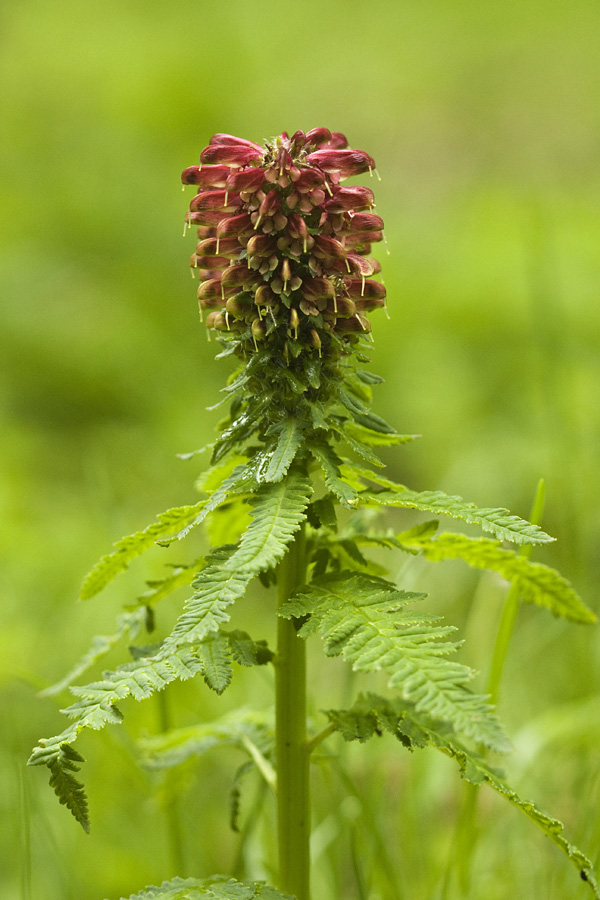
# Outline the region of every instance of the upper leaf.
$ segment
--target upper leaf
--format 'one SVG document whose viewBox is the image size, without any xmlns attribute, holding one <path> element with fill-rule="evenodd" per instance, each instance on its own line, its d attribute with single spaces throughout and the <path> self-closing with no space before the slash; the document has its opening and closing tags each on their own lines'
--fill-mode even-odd
<svg viewBox="0 0 600 900">
<path fill-rule="evenodd" d="M 282 423 L 278 430 L 278 437 L 277 442 L 270 455 L 264 476 L 264 480 L 268 482 L 278 482 L 283 478 L 290 467 L 303 440 L 303 434 L 298 421 L 295 417 L 289 416 Z"/>
<path fill-rule="evenodd" d="M 312 493 L 312 485 L 307 476 L 299 471 L 291 471 L 282 481 L 262 485 L 251 502 L 252 508 L 251 512 L 252 522 L 242 537 L 239 547 L 224 564 L 225 568 L 231 571 L 242 571 L 249 576 L 255 575 L 271 567 L 281 559 L 294 534 L 298 531 L 305 516 L 305 511 Z"/>
<path fill-rule="evenodd" d="M 378 491 L 365 491 L 360 496 L 361 502 L 391 507 L 410 508 L 463 520 L 468 523 L 478 525 L 484 530 L 495 534 L 498 538 L 520 544 L 543 544 L 555 540 L 538 527 L 512 514 L 505 508 L 479 508 L 473 503 L 468 502 L 457 496 L 448 495 L 439 491 L 426 491 L 418 492 L 389 482 L 393 489 Z M 371 480 L 379 480 L 375 473 L 366 473 Z"/>
<path fill-rule="evenodd" d="M 524 556 L 502 547 L 499 542 L 483 538 L 473 538 L 458 534 L 445 533 L 433 538 L 404 535 L 398 535 L 401 546 L 421 550 L 429 560 L 461 559 L 475 567 L 495 571 L 516 585 L 523 600 L 548 608 L 556 615 L 581 623 L 593 624 L 597 617 L 584 603 L 568 581 L 555 570 L 543 564 L 531 561 Z"/>
<path fill-rule="evenodd" d="M 156 543 L 158 539 L 180 529 L 189 523 L 202 512 L 207 501 L 203 500 L 191 506 L 178 507 L 166 511 L 158 516 L 158 520 L 143 530 L 122 538 L 114 544 L 115 550 L 101 558 L 85 578 L 81 588 L 80 595 L 81 599 L 89 599 L 101 591 L 117 574 L 126 569 L 132 560 Z"/>
</svg>

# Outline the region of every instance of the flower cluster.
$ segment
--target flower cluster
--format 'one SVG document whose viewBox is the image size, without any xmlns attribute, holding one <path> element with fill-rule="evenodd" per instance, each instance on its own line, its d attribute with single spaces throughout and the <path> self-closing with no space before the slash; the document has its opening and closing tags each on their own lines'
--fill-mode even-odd
<svg viewBox="0 0 600 900">
<path fill-rule="evenodd" d="M 320 350 L 336 341 L 347 341 L 371 330 L 366 312 L 385 306 L 385 286 L 370 277 L 380 272 L 380 264 L 369 256 L 372 243 L 382 240 L 383 220 L 373 212 L 373 193 L 368 187 L 342 187 L 343 179 L 374 170 L 374 161 L 367 153 L 348 148 L 345 136 L 322 127 L 306 132 L 299 131 L 290 137 L 285 132 L 262 147 L 251 141 L 225 134 L 215 134 L 201 154 L 201 165 L 187 168 L 182 175 L 182 183 L 198 186 L 185 221 L 197 227 L 199 241 L 190 263 L 199 273 L 198 299 L 201 310 L 207 310 L 207 327 L 236 335 L 245 353 L 284 335 L 283 354 L 296 356 L 304 349 Z"/>
</svg>

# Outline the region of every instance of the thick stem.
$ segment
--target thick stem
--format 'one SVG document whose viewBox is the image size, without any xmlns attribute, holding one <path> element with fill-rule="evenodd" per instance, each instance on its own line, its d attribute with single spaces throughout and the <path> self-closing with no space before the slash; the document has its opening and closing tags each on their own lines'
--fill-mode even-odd
<svg viewBox="0 0 600 900">
<path fill-rule="evenodd" d="M 310 824 L 309 757 L 306 735 L 306 652 L 304 639 L 298 637 L 296 620 L 279 618 L 277 631 L 276 680 L 276 739 L 278 840 L 279 852 L 279 886 L 281 890 L 291 893 L 299 900 L 309 900 L 309 846 Z M 304 581 L 306 564 L 304 528 L 301 530 L 280 564 L 278 572 L 278 606 L 280 607 Z"/>
</svg>

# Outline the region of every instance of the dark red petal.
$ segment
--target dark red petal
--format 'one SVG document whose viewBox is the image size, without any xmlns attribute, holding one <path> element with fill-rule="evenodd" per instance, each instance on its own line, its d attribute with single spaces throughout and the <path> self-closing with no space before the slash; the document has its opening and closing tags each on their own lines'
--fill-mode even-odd
<svg viewBox="0 0 600 900">
<path fill-rule="evenodd" d="M 310 145 L 316 147 L 331 140 L 332 135 L 328 128 L 321 127 L 317 127 L 306 133 L 305 140 L 306 146 Z"/>
<path fill-rule="evenodd" d="M 365 151 L 349 149 L 322 149 L 308 155 L 305 161 L 311 165 L 317 166 L 327 172 L 337 172 L 343 177 L 361 174 L 376 167 L 374 161 Z"/>
<path fill-rule="evenodd" d="M 262 187 L 265 179 L 265 174 L 263 169 L 258 167 L 250 167 L 245 169 L 232 172 L 227 179 L 225 187 L 230 191 L 253 193 Z"/>
<path fill-rule="evenodd" d="M 240 167 L 262 159 L 262 150 L 253 146 L 212 144 L 202 150 L 201 159 L 201 163 L 218 164 L 227 164 L 236 167 Z"/>
<path fill-rule="evenodd" d="M 349 219 L 348 226 L 348 230 L 353 234 L 364 232 L 379 231 L 384 228 L 384 223 L 380 216 L 370 213 L 357 213 Z"/>
<path fill-rule="evenodd" d="M 230 173 L 230 167 L 223 165 L 192 166 L 183 171 L 181 178 L 183 184 L 194 184 L 203 187 L 225 187 L 226 180 Z"/>
<path fill-rule="evenodd" d="M 240 146 L 249 147 L 257 149 L 262 153 L 262 149 L 259 145 L 252 141 L 232 135 L 224 133 L 217 133 L 210 138 L 209 145 L 236 146 Z"/>
</svg>

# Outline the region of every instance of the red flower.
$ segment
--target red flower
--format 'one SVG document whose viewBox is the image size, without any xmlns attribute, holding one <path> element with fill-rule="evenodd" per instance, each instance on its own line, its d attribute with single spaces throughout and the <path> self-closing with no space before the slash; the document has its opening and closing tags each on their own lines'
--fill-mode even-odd
<svg viewBox="0 0 600 900">
<path fill-rule="evenodd" d="M 257 143 L 226 134 L 215 134 L 201 154 L 201 165 L 185 169 L 181 182 L 199 187 L 187 214 L 187 222 L 198 226 L 199 242 L 191 263 L 200 273 L 198 297 L 201 308 L 210 310 L 206 326 L 230 333 L 238 340 L 242 354 L 252 353 L 260 343 L 270 342 L 286 356 L 302 351 L 321 354 L 345 344 L 370 331 L 370 323 L 363 313 L 385 305 L 385 288 L 380 282 L 369 280 L 381 270 L 378 262 L 366 256 L 372 243 L 382 239 L 383 220 L 372 212 L 374 202 L 373 192 L 365 186 L 341 187 L 340 180 L 374 170 L 375 162 L 366 152 L 348 148 L 345 135 L 320 127 L 307 132 L 297 131 L 290 138 L 285 132 L 261 148 Z"/>
</svg>

